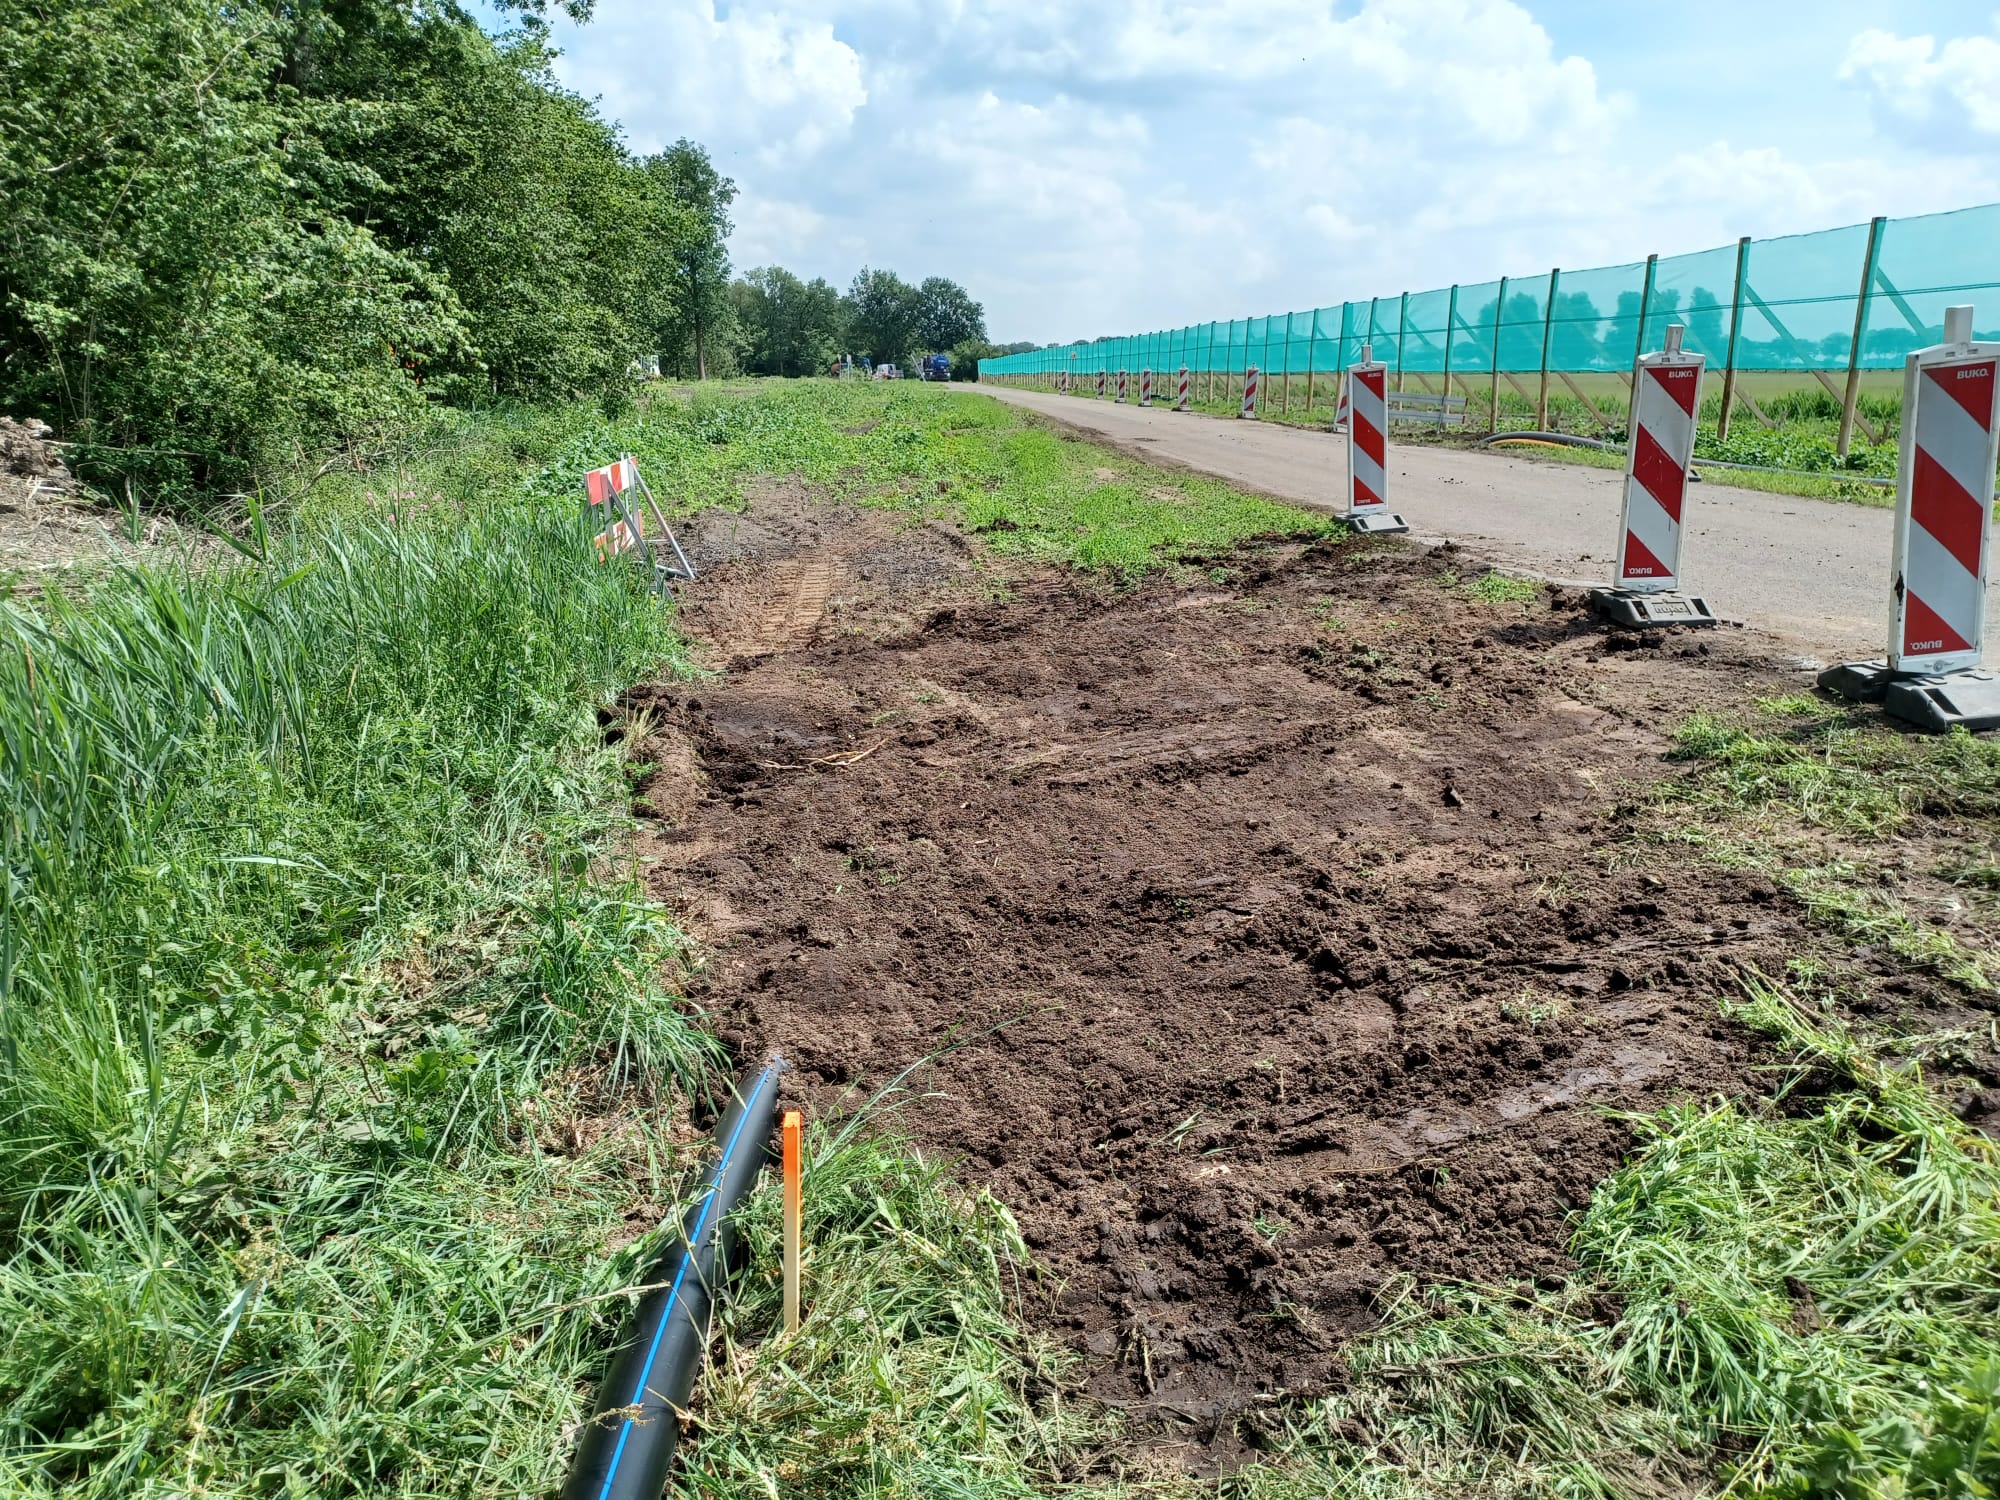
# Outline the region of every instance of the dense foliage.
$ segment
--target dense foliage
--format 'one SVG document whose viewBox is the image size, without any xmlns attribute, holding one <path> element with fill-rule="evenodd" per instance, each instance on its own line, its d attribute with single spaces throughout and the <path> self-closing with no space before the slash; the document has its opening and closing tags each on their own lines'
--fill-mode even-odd
<svg viewBox="0 0 2000 1500">
<path fill-rule="evenodd" d="M 914 286 L 890 271 L 865 267 L 857 273 L 844 297 L 822 278 L 807 283 L 780 266 L 753 270 L 731 287 L 731 309 L 736 322 L 742 366 L 748 373 L 793 376 L 824 372 L 842 355 L 912 368 L 923 354 L 951 354 L 955 373 L 966 379 L 976 373 L 977 359 L 989 356 L 983 308 L 959 283 L 935 275 Z"/>
<path fill-rule="evenodd" d="M 238 487 L 284 456 L 366 441 L 413 414 L 427 393 L 617 398 L 632 366 L 677 337 L 699 342 L 725 291 L 728 183 L 688 141 L 653 159 L 636 158 L 589 102 L 557 86 L 546 29 L 532 12 L 496 38 L 451 0 L 308 0 L 287 6 L 222 8 L 200 0 L 25 0 L 0 10 L 0 411 L 45 418 L 78 444 L 86 474 L 168 493 Z"/>
</svg>

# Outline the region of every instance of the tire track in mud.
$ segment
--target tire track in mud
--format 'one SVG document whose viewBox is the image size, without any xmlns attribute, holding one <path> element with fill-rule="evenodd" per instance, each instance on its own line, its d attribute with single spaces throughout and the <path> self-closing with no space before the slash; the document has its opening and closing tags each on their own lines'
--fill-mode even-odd
<svg viewBox="0 0 2000 1500">
<path fill-rule="evenodd" d="M 740 620 L 752 600 L 761 638 L 789 642 L 697 687 L 664 685 L 635 694 L 692 746 L 675 791 L 646 790 L 669 821 L 651 839 L 657 893 L 684 908 L 715 954 L 697 995 L 742 1054 L 784 1046 L 808 1108 L 845 1108 L 931 1053 L 901 1119 L 1009 1205 L 1050 1277 L 1028 1309 L 1085 1353 L 1091 1392 L 1131 1413 L 1137 1441 L 1167 1440 L 1197 1470 L 1228 1464 L 1272 1402 L 1324 1393 L 1342 1378 L 1340 1350 L 1403 1276 L 1525 1283 L 1563 1274 L 1569 1215 L 1622 1156 L 1630 1136 L 1603 1112 L 1742 1088 L 1753 1047 L 1714 1007 L 1741 963 L 1772 965 L 1814 944 L 1787 900 L 1763 879 L 1606 858 L 1633 786 L 1663 773 L 1661 727 L 1691 708 L 1739 702 L 1778 675 L 1752 639 L 1643 640 L 1614 651 L 1572 598 L 1478 605 L 1440 585 L 1459 558 L 1373 543 L 1268 546 L 1209 561 L 1232 581 L 1111 591 L 1064 573 L 1025 571 L 1006 600 L 986 597 L 962 550 L 856 513 L 793 542 L 797 573 L 719 568 L 692 619 Z M 851 593 L 832 574 L 817 636 L 802 624 L 814 556 L 849 560 Z"/>
</svg>

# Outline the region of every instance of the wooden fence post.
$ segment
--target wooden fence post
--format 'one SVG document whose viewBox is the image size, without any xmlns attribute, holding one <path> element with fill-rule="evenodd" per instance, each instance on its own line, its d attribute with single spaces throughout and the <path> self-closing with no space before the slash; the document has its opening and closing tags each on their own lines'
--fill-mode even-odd
<svg viewBox="0 0 2000 1500">
<path fill-rule="evenodd" d="M 1492 345 L 1490 410 L 1489 415 L 1489 434 L 1498 432 L 1498 385 L 1500 378 L 1500 353 L 1501 329 L 1508 278 L 1504 276 L 1500 279 L 1496 308 Z"/>
<path fill-rule="evenodd" d="M 1457 323 L 1458 284 L 1454 284 L 1450 289 L 1445 334 L 1445 345 L 1443 359 L 1443 393 L 1448 402 L 1451 395 L 1451 351 Z"/>
<path fill-rule="evenodd" d="M 1409 294 L 1406 290 L 1401 296 L 1399 308 L 1399 329 L 1396 350 L 1396 378 L 1395 391 L 1400 394 L 1404 392 L 1404 344 L 1407 333 Z"/>
<path fill-rule="evenodd" d="M 1304 414 L 1309 418 L 1312 410 L 1314 395 L 1314 373 L 1317 336 L 1318 308 L 1311 310 L 1308 336 L 1307 381 Z"/>
<path fill-rule="evenodd" d="M 1718 441 L 1727 441 L 1735 394 L 1736 368 L 1746 269 L 1751 237 L 1746 235 L 1739 239 L 1732 304 L 1730 329 L 1727 344 L 1723 387 L 1717 433 Z"/>
<path fill-rule="evenodd" d="M 1541 349 L 1539 382 L 1536 413 L 1537 430 L 1548 431 L 1548 394 L 1553 313 L 1559 282 L 1559 267 L 1551 270 L 1545 312 L 1545 326 Z"/>
<path fill-rule="evenodd" d="M 1863 342 L 1865 337 L 1869 301 L 1872 294 L 1881 237 L 1886 218 L 1877 215 L 1871 222 L 1864 258 L 1860 290 L 1857 305 L 1836 448 L 1837 456 L 1845 460 L 1849 452 L 1857 404 Z"/>
</svg>

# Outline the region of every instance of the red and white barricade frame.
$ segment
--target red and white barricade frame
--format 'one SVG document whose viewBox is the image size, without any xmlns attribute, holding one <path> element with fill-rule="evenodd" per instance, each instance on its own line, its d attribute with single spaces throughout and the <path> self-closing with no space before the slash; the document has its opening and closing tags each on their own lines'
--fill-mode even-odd
<svg viewBox="0 0 2000 1500">
<path fill-rule="evenodd" d="M 1705 361 L 1702 355 L 1679 350 L 1678 325 L 1668 329 L 1668 349 L 1643 356 L 1636 363 L 1619 549 L 1615 575 L 1616 587 L 1635 593 L 1670 592 L 1679 589 L 1682 525 Z"/>
<path fill-rule="evenodd" d="M 600 563 L 626 552 L 635 552 L 649 573 L 651 587 L 667 593 L 674 578 L 691 580 L 697 575 L 632 458 L 627 454 L 611 464 L 587 472 L 584 477 L 586 514 L 594 531 L 593 541 Z M 659 539 L 672 553 L 672 562 L 656 555 L 652 539 L 648 539 L 636 500 L 641 495 L 659 527 Z"/>
<path fill-rule="evenodd" d="M 1095 399 L 1102 400 L 1106 394 L 1107 372 L 1101 368 L 1095 372 Z"/>
<path fill-rule="evenodd" d="M 1666 327 L 1663 350 L 1639 357 L 1633 369 L 1630 433 L 1613 587 L 1592 592 L 1593 607 L 1616 625 L 1636 628 L 1667 625 L 1712 626 L 1719 622 L 1704 599 L 1681 593 L 1680 558 L 1684 516 L 1706 357 L 1682 349 L 1683 327 L 1677 324 Z"/>
<path fill-rule="evenodd" d="M 1179 367 L 1177 381 L 1177 397 L 1174 410 L 1180 412 L 1187 412 L 1190 408 L 1190 369 L 1184 364 Z"/>
<path fill-rule="evenodd" d="M 1256 410 L 1260 371 L 1257 366 L 1251 365 L 1246 368 L 1239 418 L 1251 420 L 1258 420 Z"/>
<path fill-rule="evenodd" d="M 1361 360 L 1348 370 L 1349 416 L 1347 443 L 1347 520 L 1358 532 L 1375 533 L 1408 531 L 1407 523 L 1390 509 L 1386 461 L 1387 437 L 1386 364 L 1372 360 L 1372 346 L 1363 346 Z"/>
<path fill-rule="evenodd" d="M 1889 714 L 1931 731 L 2000 729 L 2000 675 L 1982 665 L 1995 465 L 2000 461 L 2000 343 L 1973 341 L 1971 306 L 1947 308 L 1942 343 L 1912 353 L 1906 358 L 1886 660 L 1843 664 L 1819 674 L 1819 686 L 1860 701 L 1882 700 Z"/>
<path fill-rule="evenodd" d="M 1150 408 L 1152 403 L 1153 385 L 1153 373 L 1150 367 L 1142 367 L 1140 374 L 1140 389 L 1139 404 L 1143 407 Z"/>
<path fill-rule="evenodd" d="M 1116 386 L 1116 402 L 1121 404 L 1127 402 L 1128 392 L 1128 371 L 1122 367 L 1117 371 Z"/>
<path fill-rule="evenodd" d="M 1983 649 L 1990 529 L 1996 462 L 2000 462 L 2000 344 L 1971 342 L 1969 315 L 1961 338 L 1915 352 L 1906 361 L 1893 559 L 1893 588 L 1887 664 L 1893 674 L 1941 674 L 1978 667 Z"/>
<path fill-rule="evenodd" d="M 587 472 L 584 477 L 588 514 L 596 531 L 593 541 L 600 561 L 640 547 L 643 542 L 643 525 L 625 502 L 626 493 L 636 487 L 637 465 L 627 456 L 611 464 Z"/>
</svg>

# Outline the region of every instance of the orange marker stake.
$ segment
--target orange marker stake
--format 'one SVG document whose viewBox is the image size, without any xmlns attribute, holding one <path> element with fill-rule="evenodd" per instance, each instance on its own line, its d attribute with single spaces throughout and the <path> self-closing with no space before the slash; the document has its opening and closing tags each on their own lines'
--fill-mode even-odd
<svg viewBox="0 0 2000 1500">
<path fill-rule="evenodd" d="M 781 1124 L 783 1186 L 783 1258 L 785 1331 L 795 1333 L 800 1323 L 802 1176 L 802 1114 L 795 1109 L 783 1112 Z"/>
</svg>

